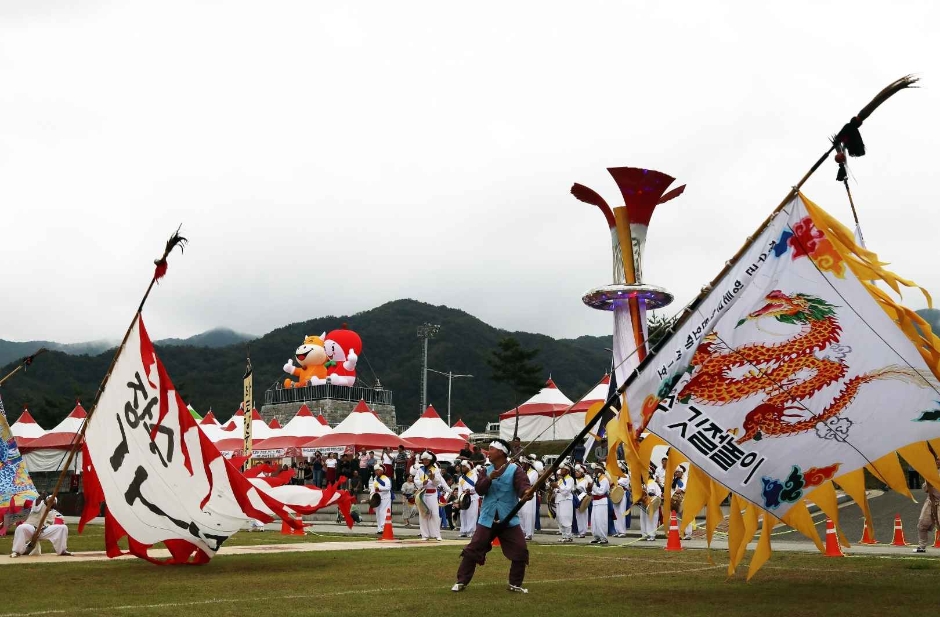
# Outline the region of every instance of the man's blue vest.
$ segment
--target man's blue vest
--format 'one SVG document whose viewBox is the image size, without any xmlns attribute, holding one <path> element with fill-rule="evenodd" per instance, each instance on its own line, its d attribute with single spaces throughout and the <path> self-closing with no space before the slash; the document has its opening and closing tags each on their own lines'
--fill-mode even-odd
<svg viewBox="0 0 940 617">
<path fill-rule="evenodd" d="M 514 478 L 517 467 L 515 463 L 510 463 L 500 477 L 492 481 L 489 489 L 484 498 L 479 515 L 478 524 L 488 528 L 492 526 L 495 518 L 508 514 L 513 507 L 518 503 L 519 499 L 515 492 L 514 483 Z M 506 528 L 521 524 L 517 515 L 506 523 Z M 486 466 L 485 472 L 488 476 L 495 469 L 492 464 Z"/>
</svg>

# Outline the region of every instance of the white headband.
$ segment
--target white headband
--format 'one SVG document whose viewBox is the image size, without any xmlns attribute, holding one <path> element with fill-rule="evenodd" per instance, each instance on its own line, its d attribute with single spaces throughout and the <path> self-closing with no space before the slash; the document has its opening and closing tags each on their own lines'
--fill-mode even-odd
<svg viewBox="0 0 940 617">
<path fill-rule="evenodd" d="M 489 444 L 489 447 L 494 448 L 495 448 L 502 451 L 506 454 L 508 455 L 509 451 L 505 445 L 500 442 L 496 441 L 494 441 Z"/>
</svg>

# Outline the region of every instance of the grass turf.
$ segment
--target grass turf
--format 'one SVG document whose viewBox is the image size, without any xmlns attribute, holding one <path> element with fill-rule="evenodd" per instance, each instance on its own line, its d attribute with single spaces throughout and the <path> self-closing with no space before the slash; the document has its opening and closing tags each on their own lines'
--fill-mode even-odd
<svg viewBox="0 0 940 617">
<path fill-rule="evenodd" d="M 930 559 L 853 557 L 833 560 L 814 554 L 776 554 L 751 583 L 744 583 L 744 569 L 728 581 L 723 551 L 712 551 L 717 565 L 710 565 L 703 550 L 672 553 L 649 549 L 577 546 L 533 546 L 526 581 L 530 594 L 511 594 L 504 589 L 509 563 L 495 550 L 486 566 L 478 569 L 473 583 L 461 594 L 451 593 L 460 547 L 435 547 L 376 551 L 326 552 L 219 557 L 203 567 L 158 567 L 139 561 L 7 566 L 5 589 L 24 589 L 24 594 L 6 594 L 0 617 L 39 615 L 101 615 L 233 617 L 274 613 L 296 616 L 357 614 L 444 615 L 455 617 L 463 615 L 572 615 L 601 612 L 618 615 L 747 616 L 880 615 L 934 615 L 937 608 L 923 594 L 935 584 L 940 564 Z"/>
</svg>

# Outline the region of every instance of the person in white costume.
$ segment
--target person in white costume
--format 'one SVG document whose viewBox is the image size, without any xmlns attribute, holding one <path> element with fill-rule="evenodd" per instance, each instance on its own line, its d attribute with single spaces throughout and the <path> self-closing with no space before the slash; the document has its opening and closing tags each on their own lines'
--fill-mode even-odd
<svg viewBox="0 0 940 617">
<path fill-rule="evenodd" d="M 591 540 L 591 544 L 609 544 L 607 535 L 608 529 L 608 497 L 610 490 L 610 482 L 602 466 L 596 465 L 594 468 L 595 477 L 591 488 L 591 498 L 593 499 L 592 522 L 593 539 Z"/>
<path fill-rule="evenodd" d="M 658 508 L 651 512 L 645 512 L 641 510 L 640 514 L 641 538 L 647 541 L 655 541 L 656 537 L 656 531 L 659 527 L 660 517 L 659 509 Z M 651 478 L 647 483 L 645 489 L 646 494 L 652 499 L 654 497 L 661 497 L 662 493 L 657 483 Z"/>
<path fill-rule="evenodd" d="M 480 498 L 476 491 L 476 482 L 478 477 L 478 471 L 474 469 L 471 461 L 463 458 L 460 462 L 461 475 L 458 480 L 458 503 L 462 503 L 464 495 L 469 495 L 470 504 L 468 508 L 460 510 L 460 538 L 472 537 L 475 531 L 479 514 Z"/>
<path fill-rule="evenodd" d="M 630 497 L 631 493 L 631 489 L 629 473 L 626 463 L 620 460 L 619 465 L 621 470 L 625 475 L 619 478 L 616 484 L 623 488 L 624 492 L 624 496 L 619 503 L 614 504 L 615 518 L 614 524 L 615 532 L 615 537 L 622 538 L 627 536 L 627 530 L 626 515 L 628 506 L 632 505 Z"/>
<path fill-rule="evenodd" d="M 579 464 L 576 464 L 574 473 L 576 492 L 579 496 L 578 503 L 573 503 L 574 513 L 577 522 L 578 532 L 578 538 L 584 538 L 587 534 L 589 523 L 589 512 L 586 508 L 583 512 L 580 508 L 581 501 L 591 498 L 592 480 L 586 473 L 586 468 Z"/>
<path fill-rule="evenodd" d="M 560 542 L 573 542 L 572 533 L 573 508 L 572 501 L 572 495 L 575 489 L 575 481 L 570 475 L 570 463 L 562 463 L 558 469 L 558 478 L 555 484 L 555 492 L 554 497 L 555 501 L 557 522 L 561 535 Z"/>
<path fill-rule="evenodd" d="M 420 456 L 421 462 L 415 475 L 415 485 L 419 491 L 424 490 L 423 499 L 428 511 L 427 515 L 419 516 L 420 531 L 422 539 L 426 541 L 433 539 L 441 542 L 441 522 L 439 508 L 438 491 L 445 491 L 449 490 L 436 463 L 436 456 L 429 451 L 425 451 Z"/>
<path fill-rule="evenodd" d="M 519 512 L 520 524 L 525 540 L 531 540 L 533 536 L 535 528 L 535 518 L 537 515 L 535 498 L 525 502 Z M 526 473 L 530 486 L 534 486 L 538 476 L 534 469 L 533 465 L 534 455 L 528 456 L 520 456 L 518 460 L 519 464 Z"/>
<path fill-rule="evenodd" d="M 386 475 L 384 466 L 378 463 L 374 465 L 374 474 L 370 489 L 370 496 L 377 493 L 381 496 L 379 505 L 375 510 L 377 526 L 377 534 L 382 534 L 386 521 L 391 510 L 392 500 L 392 491 L 393 483 L 391 479 Z"/>
<path fill-rule="evenodd" d="M 39 534 L 39 540 L 48 540 L 52 543 L 55 553 L 62 556 L 69 556 L 73 554 L 67 550 L 68 527 L 64 524 L 56 524 L 54 520 L 62 515 L 53 509 L 57 500 L 51 496 L 38 500 L 34 503 L 26 520 L 15 529 L 12 546 L 11 559 L 26 553 L 29 544 L 43 515 L 44 511 L 48 509 L 48 513 L 45 518 L 47 522 L 43 526 Z M 41 551 L 38 541 L 33 553 L 37 554 Z"/>
</svg>

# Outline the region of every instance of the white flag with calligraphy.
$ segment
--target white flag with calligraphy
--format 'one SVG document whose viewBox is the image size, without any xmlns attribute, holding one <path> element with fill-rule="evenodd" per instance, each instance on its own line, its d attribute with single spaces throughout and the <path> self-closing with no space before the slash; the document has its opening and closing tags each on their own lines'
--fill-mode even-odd
<svg viewBox="0 0 940 617">
<path fill-rule="evenodd" d="M 84 478 L 86 502 L 81 524 L 97 515 L 102 500 L 106 503 L 106 543 L 109 557 L 121 554 L 116 541 L 126 534 L 132 554 L 156 562 L 147 552 L 152 545 L 163 542 L 173 557 L 156 563 L 206 563 L 226 539 L 245 526 L 250 518 L 269 521 L 278 516 L 295 524 L 293 513 L 307 514 L 327 505 L 338 504 L 348 515 L 349 495 L 332 487 L 324 491 L 302 487 L 290 493 L 290 504 L 272 496 L 280 489 L 264 479 L 246 478 L 235 466 L 225 460 L 199 427 L 175 390 L 138 315 L 89 423 L 84 442 Z"/>
<path fill-rule="evenodd" d="M 940 387 L 921 353 L 856 276 L 828 236 L 814 222 L 809 210 L 818 208 L 800 195 L 792 200 L 697 309 L 692 317 L 667 341 L 653 363 L 626 390 L 634 428 L 650 430 L 673 446 L 710 477 L 780 519 L 813 488 L 839 475 L 859 469 L 904 446 L 940 437 Z"/>
</svg>

